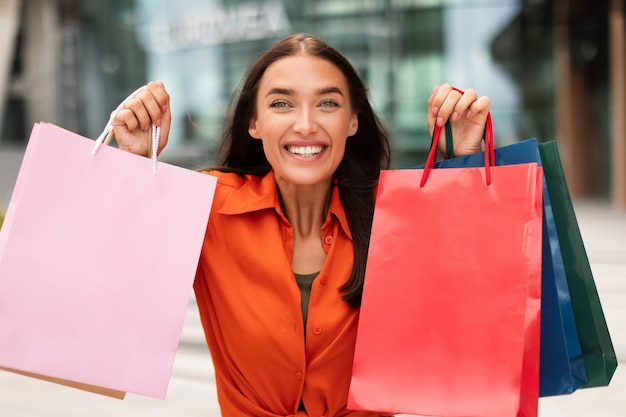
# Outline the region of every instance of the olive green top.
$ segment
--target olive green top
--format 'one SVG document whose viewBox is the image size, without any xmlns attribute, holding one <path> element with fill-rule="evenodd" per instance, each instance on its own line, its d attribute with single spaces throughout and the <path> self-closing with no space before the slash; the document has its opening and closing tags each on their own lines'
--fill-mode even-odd
<svg viewBox="0 0 626 417">
<path fill-rule="evenodd" d="M 294 273 L 296 281 L 300 289 L 301 295 L 301 305 L 303 318 L 303 322 L 306 336 L 306 327 L 308 311 L 308 306 L 310 294 L 312 286 L 314 279 L 318 276 L 319 272 L 308 274 L 296 274 Z"/>
</svg>

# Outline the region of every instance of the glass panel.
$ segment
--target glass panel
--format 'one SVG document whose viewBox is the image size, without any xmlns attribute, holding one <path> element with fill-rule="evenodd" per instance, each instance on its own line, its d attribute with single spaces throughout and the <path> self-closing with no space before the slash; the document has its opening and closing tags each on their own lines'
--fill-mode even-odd
<svg viewBox="0 0 626 417">
<path fill-rule="evenodd" d="M 276 0 L 107 0 L 66 1 L 60 15 L 59 85 L 60 123 L 89 137 L 98 135 L 115 106 L 132 91 L 149 80 L 163 79 L 170 91 L 174 118 L 169 146 L 163 157 L 179 164 L 208 163 L 219 139 L 227 106 L 246 69 L 256 57 L 277 40 L 290 33 L 301 31 L 318 35 L 345 54 L 369 85 L 372 102 L 392 133 L 395 166 L 407 166 L 421 163 L 431 140 L 426 125 L 426 103 L 434 85 L 449 82 L 463 89 L 470 87 L 492 98 L 497 143 L 502 144 L 539 134 L 548 138 L 554 135 L 553 77 L 550 1 L 533 2 L 530 13 L 519 0 L 322 0 L 318 1 Z M 19 118 L 8 116 L 15 122 L 4 127 L 16 131 Z M 9 111 L 19 114 L 19 103 Z M 35 116 L 26 114 L 27 123 Z"/>
</svg>

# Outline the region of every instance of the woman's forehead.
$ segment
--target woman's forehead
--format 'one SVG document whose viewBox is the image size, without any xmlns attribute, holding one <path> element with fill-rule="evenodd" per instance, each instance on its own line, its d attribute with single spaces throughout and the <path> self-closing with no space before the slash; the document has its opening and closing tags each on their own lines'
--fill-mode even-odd
<svg viewBox="0 0 626 417">
<path fill-rule="evenodd" d="M 345 76 L 341 70 L 333 63 L 325 59 L 310 55 L 303 55 L 302 54 L 282 58 L 272 63 L 266 70 L 261 79 L 260 88 L 275 88 L 278 86 L 294 89 L 316 86 L 317 89 L 321 88 L 324 89 L 332 87 L 337 87 L 341 90 L 346 90 L 348 84 Z"/>
</svg>

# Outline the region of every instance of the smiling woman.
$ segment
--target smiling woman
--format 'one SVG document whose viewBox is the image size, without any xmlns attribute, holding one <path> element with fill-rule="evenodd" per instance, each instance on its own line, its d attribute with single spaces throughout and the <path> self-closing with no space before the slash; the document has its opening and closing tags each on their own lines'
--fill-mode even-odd
<svg viewBox="0 0 626 417">
<path fill-rule="evenodd" d="M 194 285 L 199 311 L 214 364 L 220 406 L 224 416 L 377 416 L 376 412 L 350 411 L 346 407 L 376 188 L 380 171 L 390 165 L 388 134 L 370 105 L 366 85 L 349 62 L 334 48 L 309 34 L 296 34 L 283 39 L 263 54 L 250 68 L 237 95 L 223 133 L 216 166 L 205 171 L 219 179 Z M 466 152 L 479 149 L 490 101 L 468 89 L 464 95 L 445 85 L 435 88 L 429 102 L 428 130 L 451 119 L 456 148 Z M 143 131 L 152 123 L 161 126 L 162 143 L 166 144 L 170 121 L 169 95 L 162 83 L 152 82 L 120 111 L 113 123 L 119 147 L 144 155 L 148 152 Z"/>
<path fill-rule="evenodd" d="M 336 66 L 323 59 L 308 55 L 298 55 L 279 60 L 269 67 L 262 78 L 257 95 L 256 111 L 250 122 L 249 134 L 253 137 L 262 141 L 265 155 L 274 171 L 274 175 L 285 199 L 306 185 L 306 194 L 318 193 L 313 199 L 325 201 L 332 177 L 343 158 L 347 139 L 355 134 L 358 127 L 358 117 L 352 106 L 346 79 Z"/>
</svg>

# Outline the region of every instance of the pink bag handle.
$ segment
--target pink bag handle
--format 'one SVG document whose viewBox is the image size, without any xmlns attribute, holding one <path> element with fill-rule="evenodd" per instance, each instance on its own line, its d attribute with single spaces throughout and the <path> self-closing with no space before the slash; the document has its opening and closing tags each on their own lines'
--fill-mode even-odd
<svg viewBox="0 0 626 417">
<path fill-rule="evenodd" d="M 95 156 L 99 149 L 104 144 L 109 144 L 112 139 L 114 131 L 113 130 L 112 123 L 115 117 L 128 101 L 136 96 L 140 92 L 144 90 L 147 87 L 144 85 L 136 90 L 121 102 L 115 110 L 111 114 L 109 119 L 102 132 L 96 140 L 96 143 L 92 151 L 92 156 Z M 152 161 L 152 171 L 156 176 L 157 158 L 157 154 L 160 137 L 160 127 L 153 124 L 151 126 L 151 148 L 150 153 Z"/>
<path fill-rule="evenodd" d="M 493 130 L 491 114 L 489 112 L 487 115 L 484 138 L 485 144 L 484 160 L 486 185 L 489 186 L 491 183 L 491 179 L 490 166 L 495 166 L 495 156 Z M 432 169 L 433 169 L 435 161 L 442 127 L 435 125 L 432 138 L 431 145 L 420 183 L 420 187 L 424 187 Z M 464 92 L 458 88 L 452 87 L 454 90 L 464 94 Z"/>
</svg>

